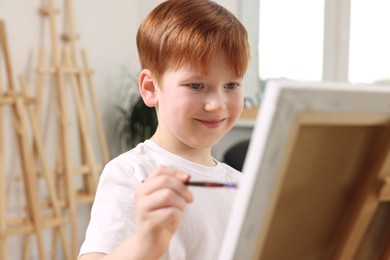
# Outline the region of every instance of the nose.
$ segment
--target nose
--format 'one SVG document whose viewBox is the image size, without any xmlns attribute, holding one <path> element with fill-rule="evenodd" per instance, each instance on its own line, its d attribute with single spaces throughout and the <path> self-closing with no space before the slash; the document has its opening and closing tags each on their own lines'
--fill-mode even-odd
<svg viewBox="0 0 390 260">
<path fill-rule="evenodd" d="M 204 107 L 205 111 L 214 111 L 222 109 L 225 107 L 225 99 L 223 91 L 219 90 L 213 90 L 213 91 L 208 92 L 204 99 Z"/>
</svg>

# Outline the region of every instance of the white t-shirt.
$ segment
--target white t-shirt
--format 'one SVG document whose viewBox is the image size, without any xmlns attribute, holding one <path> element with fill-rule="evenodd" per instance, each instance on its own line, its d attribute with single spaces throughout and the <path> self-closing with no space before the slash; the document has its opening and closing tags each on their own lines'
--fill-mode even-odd
<svg viewBox="0 0 390 260">
<path fill-rule="evenodd" d="M 109 253 L 130 237 L 136 228 L 136 218 L 134 202 L 134 190 L 158 165 L 166 165 L 185 172 L 191 175 L 191 181 L 236 182 L 240 180 L 242 174 L 226 164 L 219 162 L 213 168 L 194 163 L 169 152 L 150 140 L 148 140 L 131 150 L 122 154 L 109 162 L 105 167 L 100 178 L 95 200 L 92 208 L 90 222 L 88 226 L 85 239 L 80 250 L 80 255 L 93 252 L 102 253 Z M 185 259 L 196 260 L 212 260 L 217 259 L 229 215 L 236 191 L 229 188 L 218 188 L 190 187 L 194 200 L 186 207 L 182 221 L 178 230 L 172 239 L 167 254 L 161 259 L 181 260 Z"/>
</svg>

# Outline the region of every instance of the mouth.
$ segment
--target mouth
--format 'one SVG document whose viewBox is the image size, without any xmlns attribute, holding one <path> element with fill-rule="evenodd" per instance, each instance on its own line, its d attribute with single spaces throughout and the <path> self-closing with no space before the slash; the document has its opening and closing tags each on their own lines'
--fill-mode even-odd
<svg viewBox="0 0 390 260">
<path fill-rule="evenodd" d="M 224 118 L 220 119 L 196 119 L 197 121 L 208 128 L 213 129 L 218 128 L 226 119 L 227 118 Z"/>
</svg>

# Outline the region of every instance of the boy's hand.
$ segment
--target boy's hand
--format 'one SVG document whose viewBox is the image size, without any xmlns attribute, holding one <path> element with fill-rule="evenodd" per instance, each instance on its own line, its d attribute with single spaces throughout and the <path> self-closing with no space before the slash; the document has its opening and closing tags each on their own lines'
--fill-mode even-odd
<svg viewBox="0 0 390 260">
<path fill-rule="evenodd" d="M 169 242 L 179 226 L 184 210 L 187 204 L 193 200 L 192 194 L 184 183 L 191 177 L 189 175 L 166 166 L 160 166 L 146 179 L 144 183 L 137 188 L 135 192 L 135 201 L 137 213 L 137 234 L 143 251 L 152 253 L 151 257 L 158 257 L 164 254 L 169 246 Z"/>
</svg>

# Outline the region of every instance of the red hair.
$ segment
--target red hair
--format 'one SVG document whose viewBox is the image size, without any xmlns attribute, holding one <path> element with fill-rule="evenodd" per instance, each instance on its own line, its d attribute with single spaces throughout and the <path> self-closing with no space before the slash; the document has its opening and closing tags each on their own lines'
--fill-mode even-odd
<svg viewBox="0 0 390 260">
<path fill-rule="evenodd" d="M 247 31 L 241 23 L 233 14 L 223 7 L 214 2 L 205 0 L 170 0 L 162 3 L 155 8 L 144 20 L 139 27 L 137 35 L 137 45 L 140 62 L 143 69 L 150 69 L 157 80 L 160 80 L 164 72 L 168 69 L 177 69 L 184 64 L 189 65 L 197 69 L 204 71 L 210 58 L 218 52 L 222 51 L 231 67 L 233 72 L 238 76 L 244 76 L 250 59 L 250 50 L 248 40 Z"/>
</svg>

